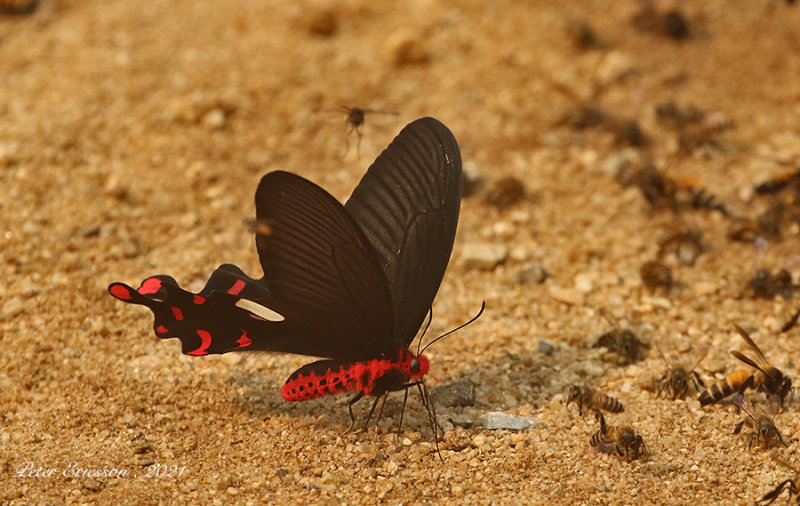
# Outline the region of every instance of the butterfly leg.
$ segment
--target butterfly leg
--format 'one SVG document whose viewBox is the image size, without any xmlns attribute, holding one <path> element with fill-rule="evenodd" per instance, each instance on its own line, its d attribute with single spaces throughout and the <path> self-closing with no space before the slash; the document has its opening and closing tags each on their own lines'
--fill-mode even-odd
<svg viewBox="0 0 800 506">
<path fill-rule="evenodd" d="M 444 463 L 444 462 L 439 445 L 439 432 L 438 421 L 436 416 L 434 402 L 430 399 L 430 395 L 424 381 L 421 381 L 417 384 L 421 392 L 425 392 L 423 396 L 424 404 L 428 412 L 430 421 L 432 428 L 436 450 L 441 462 Z"/>
<path fill-rule="evenodd" d="M 370 421 L 372 416 L 379 401 L 383 398 L 383 403 L 376 422 L 380 420 L 381 415 L 383 411 L 383 406 L 385 405 L 386 397 L 388 396 L 388 392 L 380 396 L 376 397 L 371 408 L 367 418 L 365 422 L 363 430 L 366 432 L 368 428 L 369 421 Z"/>
<path fill-rule="evenodd" d="M 355 417 L 352 408 L 353 405 L 357 402 L 364 396 L 364 392 L 359 392 L 350 400 L 348 404 L 348 408 L 351 420 L 351 422 L 346 431 L 341 435 L 345 435 L 351 432 L 355 424 Z"/>
<path fill-rule="evenodd" d="M 400 418 L 398 428 L 398 435 L 400 434 L 402 427 L 403 420 L 404 416 L 404 412 L 407 401 L 409 388 L 404 389 L 404 398 L 401 410 Z"/>
</svg>

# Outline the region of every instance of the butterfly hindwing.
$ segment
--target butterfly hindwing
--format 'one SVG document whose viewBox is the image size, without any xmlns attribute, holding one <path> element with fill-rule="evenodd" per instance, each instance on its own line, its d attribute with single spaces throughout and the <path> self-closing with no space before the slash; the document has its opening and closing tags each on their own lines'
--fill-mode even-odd
<svg viewBox="0 0 800 506">
<path fill-rule="evenodd" d="M 421 118 L 406 126 L 370 167 L 344 206 L 359 225 L 377 253 L 389 283 L 395 316 L 394 342 L 386 344 L 393 348 L 408 345 L 420 327 L 442 281 L 452 250 L 459 213 L 461 193 L 461 158 L 457 142 L 448 128 L 435 118 Z"/>
<path fill-rule="evenodd" d="M 317 350 L 298 341 L 291 333 L 284 317 L 272 309 L 274 301 L 265 283 L 247 276 L 235 266 L 226 264 L 214 271 L 205 287 L 197 294 L 182 289 L 172 277 L 160 275 L 145 279 L 137 290 L 122 283 L 114 283 L 109 286 L 110 294 L 122 301 L 147 306 L 154 314 L 154 329 L 157 336 L 162 339 L 177 338 L 182 342 L 182 354 L 198 356 L 236 351 L 272 351 L 313 355 Z"/>
<path fill-rule="evenodd" d="M 256 211 L 259 232 L 255 238 L 267 285 L 275 299 L 274 309 L 286 318 L 286 326 L 298 342 L 316 350 L 312 355 L 354 361 L 380 357 L 384 351 L 383 343 L 391 338 L 394 318 L 388 284 L 375 251 L 357 224 L 336 199 L 317 185 L 299 176 L 281 171 L 275 171 L 263 176 L 256 193 Z"/>
</svg>

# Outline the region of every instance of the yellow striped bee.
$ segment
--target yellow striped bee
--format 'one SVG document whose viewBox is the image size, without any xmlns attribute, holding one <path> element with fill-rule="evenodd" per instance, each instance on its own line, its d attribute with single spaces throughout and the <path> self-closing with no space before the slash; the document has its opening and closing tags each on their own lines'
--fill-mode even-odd
<svg viewBox="0 0 800 506">
<path fill-rule="evenodd" d="M 716 382 L 703 391 L 698 399 L 703 406 L 715 403 L 729 396 L 738 391 L 743 391 L 748 387 L 744 385 L 747 382 L 752 383 L 753 374 L 746 370 L 739 370 L 730 374 L 723 379 Z"/>
<path fill-rule="evenodd" d="M 570 385 L 566 406 L 568 407 L 572 402 L 577 402 L 579 409 L 579 415 L 583 417 L 584 407 L 587 413 L 591 410 L 599 415 L 601 410 L 613 413 L 624 412 L 624 407 L 617 399 L 596 390 L 588 386 L 581 387 L 576 385 Z"/>
<path fill-rule="evenodd" d="M 682 365 L 675 365 L 662 351 L 656 342 L 656 347 L 662 358 L 668 366 L 668 370 L 665 374 L 658 382 L 658 392 L 659 396 L 664 390 L 672 394 L 673 399 L 684 398 L 691 384 L 698 390 L 706 386 L 695 369 L 699 363 L 704 359 L 710 349 L 706 346 L 700 348 L 697 353 L 697 357 L 691 368 L 687 368 Z"/>
<path fill-rule="evenodd" d="M 748 388 L 753 388 L 766 393 L 768 397 L 773 396 L 778 397 L 782 406 L 787 395 L 793 391 L 792 381 L 777 368 L 769 364 L 760 349 L 745 331 L 735 323 L 734 325 L 738 333 L 755 354 L 755 360 L 733 349 L 730 354 L 756 371 L 752 373 L 742 370 L 732 373 L 722 380 L 712 385 L 700 395 L 699 400 L 702 406 L 714 403 L 736 392 L 742 392 Z"/>
<path fill-rule="evenodd" d="M 738 423 L 734 430 L 734 434 L 739 434 L 742 428 L 746 423 L 753 430 L 749 436 L 748 450 L 751 447 L 754 441 L 760 441 L 765 450 L 779 445 L 788 446 L 781 435 L 775 424 L 771 414 L 765 412 L 757 414 L 751 403 L 740 393 L 736 393 L 732 399 L 735 405 L 746 413 L 747 417 Z"/>
<path fill-rule="evenodd" d="M 599 430 L 593 434 L 590 440 L 590 444 L 605 453 L 617 453 L 621 456 L 631 459 L 636 459 L 644 455 L 647 451 L 642 436 L 636 433 L 633 428 L 627 426 L 611 427 L 607 426 L 603 415 L 599 414 L 601 426 Z"/>
</svg>

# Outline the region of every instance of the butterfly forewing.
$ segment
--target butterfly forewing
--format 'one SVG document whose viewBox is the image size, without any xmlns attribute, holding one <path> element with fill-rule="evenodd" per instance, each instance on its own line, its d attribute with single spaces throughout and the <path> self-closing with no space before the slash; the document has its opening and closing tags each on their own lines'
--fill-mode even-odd
<svg viewBox="0 0 800 506">
<path fill-rule="evenodd" d="M 389 287 L 376 253 L 360 228 L 339 202 L 323 189 L 308 180 L 287 172 L 277 171 L 263 176 L 256 193 L 257 221 L 265 226 L 255 239 L 266 282 L 275 301 L 273 309 L 285 317 L 286 326 L 298 340 L 316 349 L 311 355 L 354 361 L 380 357 L 385 352 L 383 343 L 392 335 L 393 314 Z"/>
<path fill-rule="evenodd" d="M 393 340 L 385 343 L 387 353 L 409 344 L 420 327 L 442 281 L 452 250 L 459 214 L 461 191 L 461 161 L 459 148 L 450 130 L 440 122 L 432 118 L 422 118 L 406 126 L 368 170 L 345 205 L 377 253 L 390 287 L 395 318 Z"/>
</svg>

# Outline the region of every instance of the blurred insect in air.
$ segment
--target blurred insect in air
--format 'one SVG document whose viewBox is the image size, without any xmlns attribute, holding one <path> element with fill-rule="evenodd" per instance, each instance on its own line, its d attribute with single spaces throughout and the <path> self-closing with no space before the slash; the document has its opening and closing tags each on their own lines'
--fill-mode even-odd
<svg viewBox="0 0 800 506">
<path fill-rule="evenodd" d="M 342 105 L 339 109 L 346 114 L 346 122 L 349 127 L 346 133 L 345 140 L 345 155 L 349 150 L 349 140 L 352 133 L 355 132 L 357 137 L 357 148 L 356 150 L 357 156 L 360 156 L 360 150 L 361 140 L 363 136 L 362 128 L 365 123 L 365 118 L 366 114 L 396 115 L 399 113 L 388 111 L 382 111 L 368 108 L 350 107 Z"/>
</svg>

